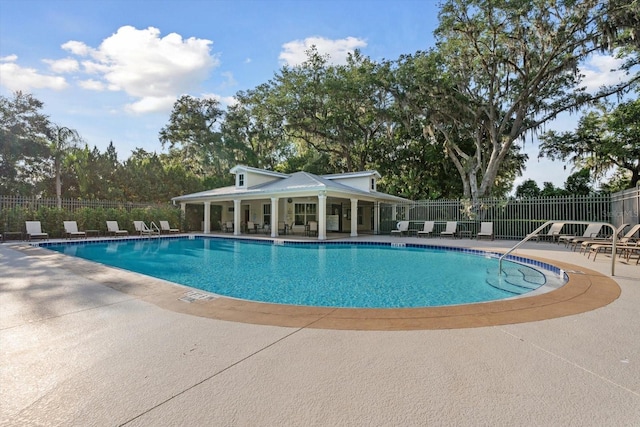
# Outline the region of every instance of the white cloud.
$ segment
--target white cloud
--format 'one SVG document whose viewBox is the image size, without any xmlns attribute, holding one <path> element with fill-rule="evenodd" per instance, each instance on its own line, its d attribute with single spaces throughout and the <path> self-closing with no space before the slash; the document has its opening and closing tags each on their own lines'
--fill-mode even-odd
<svg viewBox="0 0 640 427">
<path fill-rule="evenodd" d="M 622 65 L 623 61 L 613 56 L 595 54 L 579 69 L 584 76 L 582 83 L 586 87 L 588 92 L 594 92 L 603 86 L 617 84 L 629 78 L 624 71 L 615 71 Z"/>
<path fill-rule="evenodd" d="M 79 70 L 79 63 L 75 59 L 69 58 L 58 60 L 50 60 L 46 59 L 42 61 L 47 63 L 52 71 L 56 73 L 70 73 L 75 72 Z"/>
<path fill-rule="evenodd" d="M 217 94 L 209 93 L 205 94 L 202 94 L 201 97 L 205 99 L 212 99 L 217 100 L 221 104 L 225 106 L 232 106 L 237 104 L 238 102 L 236 98 L 232 96 L 228 96 L 224 97 Z"/>
<path fill-rule="evenodd" d="M 294 66 L 302 64 L 307 58 L 306 52 L 314 45 L 321 55 L 329 55 L 328 62 L 335 65 L 340 64 L 345 64 L 349 53 L 351 53 L 356 49 L 366 47 L 367 45 L 366 41 L 353 37 L 349 37 L 342 39 L 333 40 L 321 37 L 310 37 L 303 40 L 296 40 L 283 44 L 283 50 L 279 56 L 280 61 L 285 65 Z"/>
<path fill-rule="evenodd" d="M 80 86 L 86 89 L 99 90 L 123 91 L 138 100 L 126 106 L 127 111 L 140 113 L 170 109 L 178 94 L 187 93 L 208 78 L 210 71 L 219 64 L 218 58 L 211 54 L 211 40 L 192 38 L 184 39 L 174 32 L 161 38 L 159 29 L 151 27 L 139 30 L 131 26 L 123 26 L 114 34 L 107 38 L 95 49 L 79 41 L 69 41 L 61 47 L 75 55 L 87 58 L 82 63 L 82 72 L 93 75 L 92 79 L 81 81 Z"/>
<path fill-rule="evenodd" d="M 14 54 L 4 57 L 0 57 L 0 62 L 13 62 L 17 61 L 18 57 L 18 56 Z"/>
<path fill-rule="evenodd" d="M 21 67 L 12 61 L 18 60 L 16 55 L 11 55 L 3 58 L 3 62 L 0 62 L 0 84 L 11 91 L 23 91 L 27 92 L 33 89 L 45 89 L 62 90 L 69 86 L 64 77 L 46 75 L 39 73 L 37 69 Z"/>
<path fill-rule="evenodd" d="M 171 109 L 176 100 L 176 96 L 168 95 L 159 97 L 149 96 L 144 97 L 136 102 L 126 105 L 126 110 L 132 113 L 140 114 L 163 111 L 167 111 Z"/>
<path fill-rule="evenodd" d="M 104 91 L 105 89 L 105 85 L 101 82 L 93 79 L 89 79 L 87 80 L 83 80 L 78 82 L 78 85 L 82 88 L 87 90 L 100 91 Z"/>
<path fill-rule="evenodd" d="M 61 47 L 65 50 L 69 51 L 73 54 L 80 56 L 87 56 L 93 51 L 87 45 L 82 42 L 76 41 L 71 41 L 64 43 Z"/>
</svg>

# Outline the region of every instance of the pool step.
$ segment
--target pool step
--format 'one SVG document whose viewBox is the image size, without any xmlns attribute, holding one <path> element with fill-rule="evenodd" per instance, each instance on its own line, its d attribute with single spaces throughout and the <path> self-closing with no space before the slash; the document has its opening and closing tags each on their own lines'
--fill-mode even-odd
<svg viewBox="0 0 640 427">
<path fill-rule="evenodd" d="M 545 283 L 545 276 L 534 270 L 516 267 L 503 268 L 503 274 L 498 274 L 498 269 L 488 269 L 486 283 L 493 287 L 516 295 L 520 295 L 536 289 Z"/>
</svg>

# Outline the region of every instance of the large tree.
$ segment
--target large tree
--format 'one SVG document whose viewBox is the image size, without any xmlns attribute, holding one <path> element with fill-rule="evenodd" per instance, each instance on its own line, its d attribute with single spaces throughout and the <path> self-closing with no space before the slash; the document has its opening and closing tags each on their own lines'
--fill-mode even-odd
<svg viewBox="0 0 640 427">
<path fill-rule="evenodd" d="M 384 132 L 385 116 L 379 112 L 387 107 L 388 100 L 385 91 L 381 89 L 374 78 L 377 65 L 357 52 L 349 56 L 346 65 L 331 65 L 327 56 L 320 55 L 314 47 L 307 52 L 308 58 L 302 65 L 291 67 L 283 67 L 270 83 L 273 103 L 279 108 L 287 134 L 292 141 L 302 143 L 298 148 L 302 153 L 308 150 L 318 152 L 329 159 L 328 172 L 347 172 L 366 169 L 372 162 L 372 153 Z"/>
<path fill-rule="evenodd" d="M 587 168 L 592 171 L 592 175 L 597 178 L 603 178 L 613 169 L 620 169 L 629 177 L 628 186 L 633 188 L 640 180 L 640 98 L 632 101 L 623 102 L 613 109 L 604 103 L 599 109 L 591 111 L 582 116 L 574 132 L 563 132 L 549 131 L 541 137 L 540 155 L 554 159 L 569 160 L 578 169 Z"/>
<path fill-rule="evenodd" d="M 174 105 L 169 122 L 160 132 L 159 137 L 163 147 L 169 147 L 169 154 L 191 172 L 201 179 L 208 179 L 211 185 L 229 184 L 228 171 L 233 160 L 233 151 L 225 147 L 220 129 L 220 123 L 223 118 L 224 114 L 217 100 L 209 98 L 200 99 L 185 95 L 178 99 Z"/>
<path fill-rule="evenodd" d="M 0 194 L 9 195 L 34 195 L 38 184 L 43 178 L 46 166 L 44 161 L 47 157 L 47 143 L 48 117 L 42 113 L 43 103 L 31 95 L 20 92 L 15 92 L 13 100 L 0 96 Z"/>
<path fill-rule="evenodd" d="M 579 66 L 596 52 L 607 51 L 613 45 L 607 42 L 600 24 L 618 12 L 613 3 L 603 3 L 597 0 L 574 1 L 520 0 L 446 0 L 439 14 L 440 24 L 436 32 L 438 50 L 444 62 L 444 70 L 449 80 L 450 85 L 435 88 L 433 97 L 440 97 L 440 107 L 430 115 L 429 127 L 444 136 L 446 152 L 455 165 L 463 182 L 465 196 L 475 200 L 491 193 L 501 166 L 509 154 L 515 142 L 565 111 L 573 112 L 593 101 L 623 91 L 638 80 L 638 74 L 619 84 L 601 88 L 593 93 L 586 92 Z M 473 143 L 469 148 L 464 147 L 460 142 L 470 138 Z M 629 59 L 633 62 L 638 60 L 636 56 Z M 442 93 L 443 87 L 449 93 Z"/>
<path fill-rule="evenodd" d="M 399 170 L 392 178 L 408 188 L 419 189 L 421 197 L 428 198 L 469 196 L 467 181 L 453 179 L 461 165 L 451 150 L 463 153 L 476 149 L 474 136 L 478 128 L 472 128 L 472 116 L 465 120 L 458 114 L 454 119 L 445 115 L 447 98 L 455 92 L 455 83 L 447 72 L 444 60 L 437 50 L 401 56 L 397 61 L 386 61 L 382 68 L 385 72 L 378 72 L 380 84 L 390 93 L 394 100 L 393 106 L 388 111 L 392 128 L 389 132 L 398 139 L 387 150 L 392 162 Z M 507 194 L 515 177 L 520 175 L 528 156 L 518 152 L 519 146 L 512 144 L 498 170 L 491 195 L 502 196 Z M 490 155 L 490 147 L 477 146 L 480 151 L 476 155 L 480 168 L 485 167 Z M 406 197 L 415 198 L 416 194 L 402 192 Z M 418 163 L 412 165 L 414 158 Z"/>
</svg>

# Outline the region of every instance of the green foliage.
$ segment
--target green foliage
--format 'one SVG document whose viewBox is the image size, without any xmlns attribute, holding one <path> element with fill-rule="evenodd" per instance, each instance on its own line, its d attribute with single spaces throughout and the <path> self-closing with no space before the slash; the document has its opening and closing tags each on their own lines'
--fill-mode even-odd
<svg viewBox="0 0 640 427">
<path fill-rule="evenodd" d="M 540 189 L 535 181 L 536 180 L 528 179 L 521 184 L 516 188 L 515 194 L 516 198 L 533 198 L 540 197 L 541 193 Z"/>
<path fill-rule="evenodd" d="M 447 91 L 439 96 L 443 107 L 430 116 L 431 126 L 444 135 L 447 153 L 456 166 L 465 185 L 465 196 L 475 198 L 487 195 L 495 183 L 501 164 L 509 153 L 515 141 L 536 130 L 563 111 L 573 112 L 594 100 L 624 91 L 640 78 L 640 73 L 619 84 L 600 88 L 596 93 L 587 93 L 578 66 L 594 52 L 601 50 L 609 52 L 610 47 L 602 36 L 602 29 L 595 24 L 605 19 L 608 10 L 595 0 L 576 2 L 572 0 L 550 2 L 546 0 L 520 1 L 446 0 L 441 7 L 440 24 L 436 32 L 439 53 L 443 61 L 443 69 L 452 84 L 437 89 Z M 459 143 L 468 139 L 473 141 L 470 151 Z"/>
<path fill-rule="evenodd" d="M 575 131 L 558 133 L 554 131 L 546 132 L 541 138 L 540 155 L 553 159 L 569 160 L 577 168 L 589 170 L 595 178 L 602 178 L 613 169 L 615 171 L 619 170 L 623 177 L 626 172 L 630 177 L 627 188 L 633 188 L 640 180 L 640 99 L 620 103 L 615 109 L 610 110 L 606 104 L 600 105 L 598 110 L 588 112 L 582 116 Z"/>
<path fill-rule="evenodd" d="M 565 184 L 565 188 L 569 194 L 574 195 L 588 195 L 593 192 L 593 191 L 589 184 L 590 180 L 591 180 L 589 170 L 587 169 L 583 169 L 567 177 Z"/>
<path fill-rule="evenodd" d="M 76 221 L 80 230 L 99 230 L 102 235 L 107 234 L 106 221 L 118 221 L 120 229 L 127 229 L 132 234 L 135 230 L 133 220 L 143 220 L 149 225 L 152 221 L 159 225 L 159 220 L 166 220 L 174 226 L 184 229 L 184 225 L 180 210 L 172 206 L 163 207 L 153 206 L 144 209 L 138 208 L 128 210 L 124 208 L 82 208 L 71 210 L 60 208 L 41 207 L 33 209 L 26 206 L 22 207 L 4 208 L 0 209 L 0 233 L 9 232 L 25 231 L 25 221 L 40 221 L 43 231 L 49 233 L 50 237 L 65 237 L 63 221 Z"/>
<path fill-rule="evenodd" d="M 0 95 L 0 194 L 9 195 L 34 195 L 40 183 L 44 178 L 47 165 L 45 160 L 47 152 L 46 137 L 48 118 L 40 112 L 43 106 L 42 102 L 36 99 L 32 95 L 16 92 L 11 100 Z"/>
</svg>

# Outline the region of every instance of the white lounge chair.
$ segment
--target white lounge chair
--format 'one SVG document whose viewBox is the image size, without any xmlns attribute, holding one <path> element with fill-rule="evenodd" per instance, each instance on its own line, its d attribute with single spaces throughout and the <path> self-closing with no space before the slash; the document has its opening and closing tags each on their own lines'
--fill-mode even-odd
<svg viewBox="0 0 640 427">
<path fill-rule="evenodd" d="M 41 225 L 40 221 L 25 221 L 26 233 L 28 240 L 35 239 L 48 239 L 49 237 L 48 233 L 42 232 Z"/>
<path fill-rule="evenodd" d="M 318 236 L 318 223 L 315 221 L 309 221 L 308 226 L 307 235 L 310 236 Z"/>
<path fill-rule="evenodd" d="M 425 221 L 424 223 L 423 230 L 419 230 L 417 233 L 417 237 L 427 237 L 432 235 L 434 228 L 435 222 L 433 221 Z"/>
<path fill-rule="evenodd" d="M 119 229 L 119 226 L 117 221 L 106 221 L 107 229 L 108 234 L 116 236 L 125 236 L 129 234 L 127 230 L 125 230 Z"/>
<path fill-rule="evenodd" d="M 160 225 L 161 233 L 170 233 L 168 234 L 175 233 L 179 233 L 180 231 L 179 229 L 175 228 L 171 228 L 169 222 L 165 220 L 165 221 L 160 220 Z"/>
<path fill-rule="evenodd" d="M 481 227 L 480 232 L 477 233 L 476 237 L 478 240 L 482 238 L 488 238 L 494 241 L 493 222 L 481 222 Z"/>
<path fill-rule="evenodd" d="M 575 250 L 580 244 L 580 253 L 586 253 L 590 246 L 595 244 L 612 243 L 613 239 L 613 235 L 605 237 L 598 237 L 590 239 L 586 239 L 579 241 L 572 242 L 572 250 Z M 631 224 L 627 223 L 623 223 L 616 229 L 614 234 L 619 237 L 623 237 L 623 231 Z"/>
<path fill-rule="evenodd" d="M 629 245 L 631 246 L 635 246 L 638 239 L 634 238 L 634 235 L 640 231 L 640 224 L 637 224 L 629 230 L 624 236 L 617 240 L 616 245 L 617 252 L 625 248 L 623 247 Z M 590 258 L 591 253 L 594 253 L 594 262 L 596 258 L 598 253 L 603 252 L 608 252 L 612 251 L 613 246 L 613 242 L 609 242 L 603 243 L 592 244 L 589 248 L 588 258 Z"/>
<path fill-rule="evenodd" d="M 558 238 L 560 236 L 560 232 L 563 227 L 564 227 L 565 223 L 563 222 L 555 222 L 557 223 L 552 223 L 547 233 L 543 235 L 539 234 L 538 234 L 534 236 L 536 241 L 539 241 L 541 238 L 546 239 L 550 239 L 555 242 Z"/>
<path fill-rule="evenodd" d="M 457 231 L 457 221 L 448 221 L 446 224 L 445 230 L 440 233 L 440 236 L 453 237 L 455 237 L 455 235 Z"/>
<path fill-rule="evenodd" d="M 593 223 L 594 224 L 588 224 L 582 236 L 566 235 L 562 235 L 558 236 L 558 243 L 564 242 L 566 247 L 570 245 L 574 246 L 573 243 L 578 242 L 585 240 L 591 240 L 598 236 L 602 228 L 602 225 Z"/>
<path fill-rule="evenodd" d="M 246 226 L 246 230 L 248 234 L 253 233 L 257 233 L 257 227 L 255 223 L 250 221 L 248 221 Z"/>
<path fill-rule="evenodd" d="M 144 221 L 133 221 L 136 232 L 140 234 L 141 235 L 148 235 L 148 236 L 156 234 L 160 234 L 160 230 L 148 227 Z M 153 227 L 153 222 L 152 225 Z"/>
<path fill-rule="evenodd" d="M 86 232 L 78 230 L 77 222 L 75 221 L 63 221 L 63 224 L 65 229 L 66 237 L 69 238 L 77 238 L 86 237 Z"/>
<path fill-rule="evenodd" d="M 396 226 L 396 230 L 391 230 L 391 236 L 401 236 L 408 233 L 409 221 L 399 221 Z"/>
</svg>

